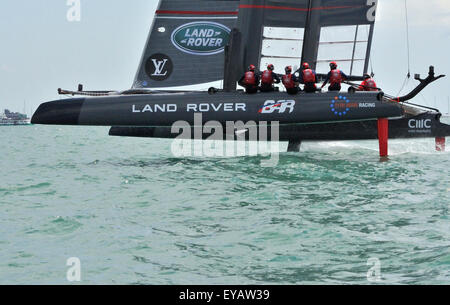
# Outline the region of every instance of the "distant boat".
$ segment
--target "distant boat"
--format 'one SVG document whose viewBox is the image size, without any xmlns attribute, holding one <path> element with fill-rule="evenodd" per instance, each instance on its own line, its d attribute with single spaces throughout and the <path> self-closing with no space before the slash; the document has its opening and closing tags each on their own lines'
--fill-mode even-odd
<svg viewBox="0 0 450 305">
<path fill-rule="evenodd" d="M 3 113 L 0 114 L 0 126 L 5 126 L 26 125 L 31 125 L 30 118 L 28 118 L 26 114 L 22 114 L 17 112 L 11 112 L 10 110 L 6 109 L 5 109 Z"/>
</svg>

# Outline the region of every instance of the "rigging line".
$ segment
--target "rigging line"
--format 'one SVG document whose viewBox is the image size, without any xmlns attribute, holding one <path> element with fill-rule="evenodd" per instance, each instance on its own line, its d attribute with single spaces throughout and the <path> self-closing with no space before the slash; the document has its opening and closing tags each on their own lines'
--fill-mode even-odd
<svg viewBox="0 0 450 305">
<path fill-rule="evenodd" d="M 417 94 L 419 95 L 419 98 L 420 96 L 423 101 L 425 105 L 428 105 L 428 102 L 427 101 L 422 94 L 422 93 Z"/>
<path fill-rule="evenodd" d="M 409 28 L 409 22 L 407 4 L 407 0 L 404 0 L 405 12 L 406 33 L 407 53 L 407 58 L 408 72 L 405 80 L 398 94 L 399 97 L 400 95 L 400 94 L 407 85 L 409 82 L 411 76 L 410 67 L 410 47 Z"/>
<path fill-rule="evenodd" d="M 406 30 L 407 50 L 408 69 L 408 79 L 411 75 L 410 70 L 410 47 L 409 28 L 409 22 L 408 15 L 407 0 L 404 0 L 405 8 L 405 12 Z"/>
<path fill-rule="evenodd" d="M 410 78 L 407 76 L 404 81 L 402 86 L 397 95 L 397 96 L 401 96 L 400 95 L 404 88 L 408 85 Z"/>
</svg>

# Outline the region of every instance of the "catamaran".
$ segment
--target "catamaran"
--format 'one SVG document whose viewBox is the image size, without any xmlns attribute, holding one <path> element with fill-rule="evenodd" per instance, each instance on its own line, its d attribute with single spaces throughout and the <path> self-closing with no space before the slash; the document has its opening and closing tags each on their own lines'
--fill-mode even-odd
<svg viewBox="0 0 450 305">
<path fill-rule="evenodd" d="M 287 65 L 298 65 L 307 61 L 317 72 L 328 72 L 327 66 L 330 61 L 337 61 L 343 71 L 350 72 L 348 82 L 362 80 L 362 75 L 369 72 L 370 58 L 377 6 L 377 0 L 243 0 L 239 1 L 211 0 L 160 0 L 132 88 L 125 91 L 83 91 L 82 85 L 75 91 L 58 89 L 59 93 L 79 97 L 43 103 L 32 117 L 33 124 L 112 126 L 109 133 L 113 136 L 160 138 L 196 138 L 197 132 L 181 133 L 179 128 L 172 128 L 179 122 L 186 122 L 191 130 L 204 126 L 202 122 L 216 122 L 225 126 L 227 122 L 252 122 L 256 125 L 275 126 L 279 127 L 276 139 L 270 136 L 264 140 L 289 141 L 289 151 L 299 151 L 302 141 L 326 141 L 379 139 L 380 156 L 388 155 L 388 138 L 435 138 L 437 150 L 445 150 L 445 137 L 450 135 L 450 126 L 440 122 L 440 110 L 409 102 L 429 84 L 444 76 L 435 74 L 434 67 L 430 67 L 427 77 L 423 79 L 416 74 L 419 85 L 406 96 L 394 96 L 381 92 L 358 92 L 353 85 L 345 92 L 323 92 L 289 95 L 285 92 L 260 93 L 251 95 L 237 89 L 237 81 L 251 63 L 262 69 L 268 63 L 274 64 L 280 72 Z M 245 126 L 240 129 L 219 129 L 225 140 L 251 140 Z M 181 85 L 188 86 L 215 83 L 222 83 L 220 90 L 212 86 L 208 91 L 173 90 Z M 201 132 L 201 139 L 209 139 L 213 130 Z M 323 80 L 326 75 L 318 74 L 318 78 Z"/>
</svg>

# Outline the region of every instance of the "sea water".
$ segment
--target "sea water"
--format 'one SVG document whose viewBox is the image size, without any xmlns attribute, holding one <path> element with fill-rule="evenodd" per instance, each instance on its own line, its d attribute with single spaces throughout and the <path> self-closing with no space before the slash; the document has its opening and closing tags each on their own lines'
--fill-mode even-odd
<svg viewBox="0 0 450 305">
<path fill-rule="evenodd" d="M 312 142 L 303 144 L 301 153 L 280 153 L 278 166 L 264 168 L 260 162 L 268 157 L 262 155 L 224 158 L 192 157 L 174 157 L 171 151 L 172 140 L 107 137 L 108 128 L 96 127 L 15 126 L 0 128 L 1 157 L 0 162 L 0 284 L 70 284 L 73 279 L 69 275 L 74 257 L 82 284 L 420 284 L 450 284 L 450 152 L 435 152 L 434 139 L 390 140 L 390 159 L 380 161 L 377 141 L 343 142 Z"/>
</svg>

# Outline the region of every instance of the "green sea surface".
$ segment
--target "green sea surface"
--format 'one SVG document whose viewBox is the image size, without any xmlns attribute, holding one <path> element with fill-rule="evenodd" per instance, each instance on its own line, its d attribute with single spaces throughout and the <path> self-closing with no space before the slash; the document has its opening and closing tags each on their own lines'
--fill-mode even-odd
<svg viewBox="0 0 450 305">
<path fill-rule="evenodd" d="M 108 128 L 43 126 L 0 127 L 1 158 L 0 163 L 0 284 L 73 284 L 67 280 L 67 260 L 72 257 L 80 258 L 82 284 L 373 284 L 367 279 L 374 259 L 379 262 L 380 284 L 450 284 L 450 150 L 439 153 L 434 150 L 434 139 L 390 141 L 390 157 L 388 161 L 379 161 L 376 141 L 304 143 L 301 153 L 281 153 L 277 167 L 261 167 L 266 155 L 222 158 L 194 157 L 175 157 L 171 152 L 172 140 L 107 137 Z"/>
</svg>

